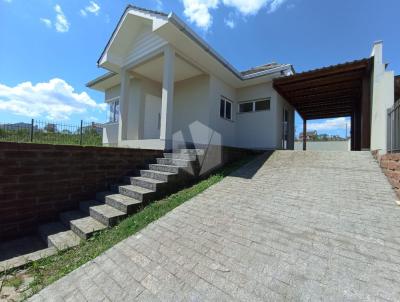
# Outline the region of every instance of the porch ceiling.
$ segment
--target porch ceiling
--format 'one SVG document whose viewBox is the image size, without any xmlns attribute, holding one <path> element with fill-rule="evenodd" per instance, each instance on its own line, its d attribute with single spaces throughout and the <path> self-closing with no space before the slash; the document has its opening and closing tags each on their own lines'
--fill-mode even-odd
<svg viewBox="0 0 400 302">
<path fill-rule="evenodd" d="M 360 60 L 323 68 L 301 73 L 286 77 L 274 79 L 273 84 L 274 88 L 291 104 L 292 104 L 302 117 L 307 120 L 311 119 L 328 118 L 343 116 L 350 116 L 356 109 L 360 101 L 362 93 L 363 78 L 370 73 L 372 62 L 371 58 Z"/>
<path fill-rule="evenodd" d="M 158 82 L 162 82 L 163 74 L 163 69 L 164 57 L 161 55 L 140 65 L 136 67 L 132 70 L 135 74 L 141 75 L 147 78 Z M 175 59 L 175 68 L 174 81 L 176 82 L 180 81 L 197 76 L 202 74 L 202 71 L 192 65 L 182 58 L 176 54 Z"/>
</svg>

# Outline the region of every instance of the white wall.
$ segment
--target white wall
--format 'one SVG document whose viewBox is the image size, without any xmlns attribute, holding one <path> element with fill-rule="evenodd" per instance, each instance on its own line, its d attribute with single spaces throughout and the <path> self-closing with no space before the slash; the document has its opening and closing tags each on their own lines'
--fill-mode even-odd
<svg viewBox="0 0 400 302">
<path fill-rule="evenodd" d="M 216 145 L 233 146 L 237 146 L 236 141 L 236 126 L 237 120 L 236 115 L 237 111 L 236 90 L 225 83 L 221 80 L 213 76 L 210 76 L 209 103 L 210 104 L 209 119 L 210 130 L 209 137 L 210 144 Z M 232 107 L 232 120 L 227 120 L 220 117 L 220 101 L 222 95 L 227 98 L 233 102 Z"/>
<path fill-rule="evenodd" d="M 294 133 L 294 109 L 272 88 L 272 82 L 237 89 L 237 103 L 262 98 L 270 98 L 270 110 L 265 111 L 242 113 L 237 113 L 237 123 L 236 127 L 237 143 L 237 147 L 261 149 L 278 149 L 282 148 L 283 123 L 283 107 L 289 111 L 289 135 L 288 148 L 293 149 Z"/>
<path fill-rule="evenodd" d="M 371 125 L 371 150 L 381 150 L 381 153 L 386 153 L 387 145 L 387 111 L 394 103 L 394 75 L 393 71 L 386 71 L 384 62 L 383 61 L 383 46 L 381 41 L 374 44 L 372 55 L 374 58 L 374 65 L 372 77 L 372 102 Z"/>
<path fill-rule="evenodd" d="M 153 30 L 150 25 L 147 26 L 143 26 L 142 30 L 134 40 L 132 45 L 130 47 L 131 51 L 129 52 L 124 60 L 124 65 L 127 65 L 136 60 L 141 58 L 154 51 L 162 47 L 168 43 L 159 36 L 151 31 Z"/>
<path fill-rule="evenodd" d="M 346 140 L 344 141 L 307 141 L 306 146 L 307 150 L 314 151 L 350 151 L 351 149 L 351 142 L 350 140 Z M 296 140 L 294 149 L 297 150 L 303 150 L 303 142 L 301 141 L 297 141 Z"/>
<path fill-rule="evenodd" d="M 294 149 L 294 139 L 295 131 L 294 127 L 295 123 L 294 109 L 283 97 L 279 95 L 276 91 L 276 123 L 277 127 L 276 129 L 277 133 L 276 140 L 276 149 L 283 149 L 283 110 L 285 109 L 289 112 L 288 129 L 288 134 L 287 149 Z"/>
<path fill-rule="evenodd" d="M 129 99 L 127 107 L 128 112 L 127 129 L 127 140 L 136 140 L 144 138 L 144 128 L 145 106 L 145 100 L 150 96 L 160 98 L 161 96 L 161 86 L 159 83 L 146 79 L 134 78 L 130 80 Z M 106 144 L 117 141 L 118 137 L 113 136 L 118 135 L 118 131 L 115 131 L 114 127 L 109 127 L 103 131 L 103 143 Z M 105 91 L 105 100 L 120 96 L 120 85 L 117 85 Z"/>
<path fill-rule="evenodd" d="M 160 139 L 160 125 L 161 103 L 161 98 L 148 94 L 147 93 L 145 100 L 144 116 L 143 135 L 143 139 Z"/>
<path fill-rule="evenodd" d="M 119 128 L 117 123 L 111 123 L 113 124 L 108 124 L 104 125 L 103 129 L 102 144 L 105 146 L 117 146 L 118 142 L 118 130 Z"/>
<path fill-rule="evenodd" d="M 105 101 L 115 98 L 120 96 L 120 85 L 117 85 L 110 88 L 105 91 Z"/>
<path fill-rule="evenodd" d="M 175 83 L 174 91 L 173 112 L 173 135 L 174 149 L 184 142 L 189 142 L 197 144 L 208 144 L 209 140 L 209 86 L 209 77 L 205 75 L 202 75 Z"/>
<path fill-rule="evenodd" d="M 214 76 L 202 75 L 175 83 L 174 92 L 173 121 L 173 136 L 174 148 L 180 147 L 184 141 L 200 145 L 220 145 L 245 148 L 264 149 L 278 149 L 282 148 L 283 107 L 287 108 L 289 112 L 289 137 L 288 148 L 293 148 L 294 118 L 294 110 L 272 87 L 272 82 L 257 85 L 238 89 L 233 88 Z M 146 122 L 144 118 L 149 117 L 149 112 L 146 113 L 146 109 L 151 110 L 146 104 L 146 100 L 161 100 L 161 84 L 147 79 L 130 79 L 130 86 L 128 107 L 127 140 L 156 139 L 155 131 L 150 132 L 144 129 L 148 123 L 156 123 L 155 115 Z M 238 106 L 239 102 L 252 100 L 261 98 L 270 98 L 270 110 L 264 111 L 244 113 L 238 113 Z M 232 101 L 232 121 L 227 120 L 219 116 L 221 95 Z M 119 95 L 120 86 L 118 85 L 106 91 L 106 98 L 112 98 Z M 107 141 L 116 141 L 112 136 L 118 134 L 111 130 L 107 130 Z"/>
<path fill-rule="evenodd" d="M 236 127 L 237 143 L 238 147 L 263 149 L 268 148 L 276 148 L 276 127 L 274 126 L 276 123 L 276 99 L 271 82 L 243 88 L 237 90 L 237 99 L 238 103 L 261 98 L 270 98 L 270 110 L 265 111 L 242 113 L 237 113 L 237 129 Z M 235 109 L 238 110 L 237 106 Z"/>
</svg>

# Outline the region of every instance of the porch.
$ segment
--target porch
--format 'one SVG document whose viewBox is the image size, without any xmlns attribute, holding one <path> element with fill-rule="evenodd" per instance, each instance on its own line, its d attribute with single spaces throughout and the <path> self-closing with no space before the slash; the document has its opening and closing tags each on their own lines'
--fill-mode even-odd
<svg viewBox="0 0 400 302">
<path fill-rule="evenodd" d="M 112 111 L 116 116 L 115 121 L 105 125 L 105 144 L 123 147 L 165 150 L 171 150 L 173 146 L 174 120 L 177 125 L 182 119 L 180 112 L 175 112 L 177 114 L 174 118 L 174 104 L 184 102 L 178 83 L 185 83 L 204 74 L 200 69 L 175 51 L 171 45 L 165 45 L 164 47 L 153 53 L 141 58 L 122 68 L 121 72 L 115 76 L 118 89 L 115 93 L 117 97 L 111 99 L 116 99 L 119 107 Z M 208 86 L 206 91 L 208 95 Z"/>
</svg>

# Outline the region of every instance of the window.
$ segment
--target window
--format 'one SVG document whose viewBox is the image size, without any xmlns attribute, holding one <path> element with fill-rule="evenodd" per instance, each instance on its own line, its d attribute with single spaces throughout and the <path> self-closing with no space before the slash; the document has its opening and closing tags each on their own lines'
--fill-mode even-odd
<svg viewBox="0 0 400 302">
<path fill-rule="evenodd" d="M 230 120 L 232 120 L 232 102 L 224 98 L 221 98 L 220 103 L 220 117 L 223 118 Z"/>
<path fill-rule="evenodd" d="M 258 111 L 263 111 L 270 110 L 270 99 L 258 99 L 260 100 L 255 100 L 243 102 L 239 104 L 239 113 L 253 112 Z"/>
<path fill-rule="evenodd" d="M 108 116 L 108 122 L 111 123 L 117 123 L 119 120 L 119 98 L 115 98 L 109 101 L 108 102 L 109 107 Z"/>
<path fill-rule="evenodd" d="M 239 112 L 249 112 L 253 111 L 253 102 L 245 102 L 247 103 L 243 103 L 239 104 Z"/>
</svg>

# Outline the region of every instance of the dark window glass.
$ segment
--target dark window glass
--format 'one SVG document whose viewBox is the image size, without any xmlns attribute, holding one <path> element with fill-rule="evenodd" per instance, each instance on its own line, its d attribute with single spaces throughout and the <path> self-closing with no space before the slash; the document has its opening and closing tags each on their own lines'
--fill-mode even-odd
<svg viewBox="0 0 400 302">
<path fill-rule="evenodd" d="M 228 119 L 231 119 L 231 103 L 227 101 L 226 102 L 226 113 L 225 117 Z"/>
<path fill-rule="evenodd" d="M 246 102 L 248 103 L 243 103 L 239 105 L 239 112 L 243 113 L 244 112 L 249 112 L 253 111 L 253 102 Z"/>
<path fill-rule="evenodd" d="M 270 100 L 259 100 L 261 101 L 256 101 L 255 104 L 255 109 L 256 111 L 269 110 L 270 108 Z"/>
<path fill-rule="evenodd" d="M 225 102 L 222 98 L 220 101 L 220 117 L 224 118 L 222 117 L 224 117 L 225 106 Z"/>
</svg>

